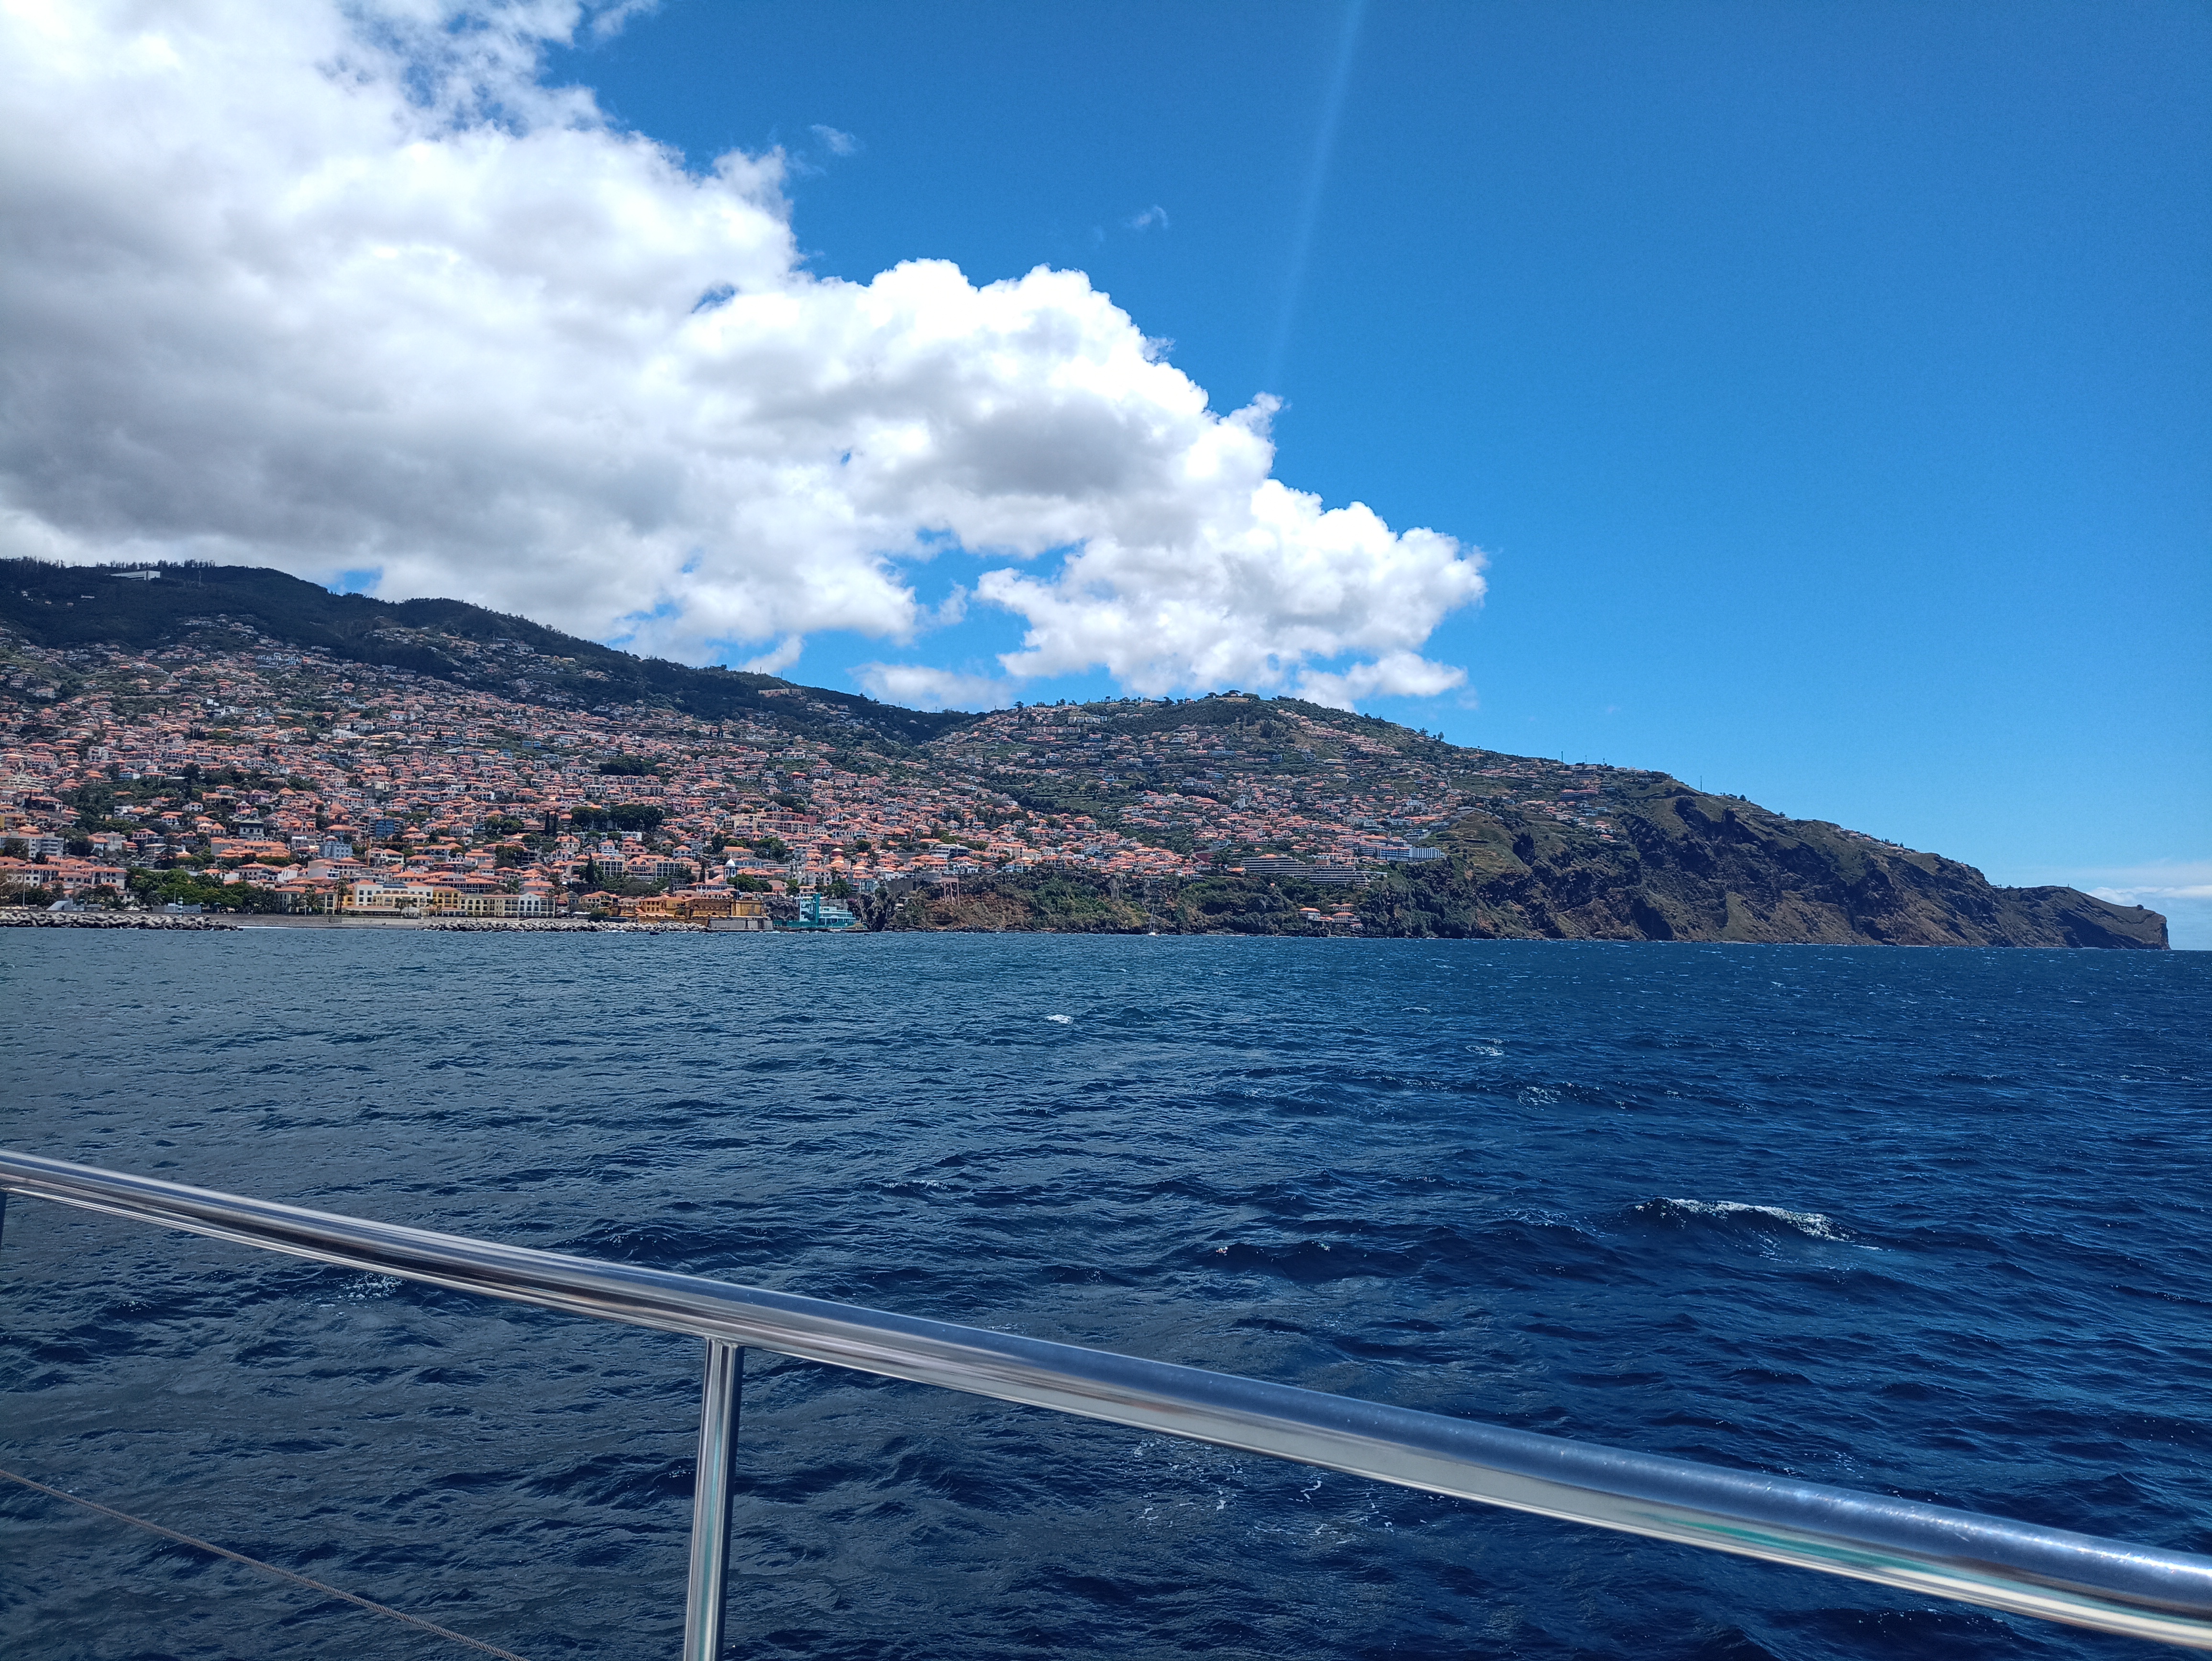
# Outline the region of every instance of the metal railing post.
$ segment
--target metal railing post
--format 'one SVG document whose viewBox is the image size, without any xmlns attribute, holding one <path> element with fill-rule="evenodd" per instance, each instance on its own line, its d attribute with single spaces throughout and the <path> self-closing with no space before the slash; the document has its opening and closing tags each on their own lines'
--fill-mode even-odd
<svg viewBox="0 0 2212 1661">
<path fill-rule="evenodd" d="M 744 1363 L 743 1348 L 710 1338 L 706 1348 L 682 1661 L 718 1661 L 721 1644 L 732 1491 Z"/>
</svg>

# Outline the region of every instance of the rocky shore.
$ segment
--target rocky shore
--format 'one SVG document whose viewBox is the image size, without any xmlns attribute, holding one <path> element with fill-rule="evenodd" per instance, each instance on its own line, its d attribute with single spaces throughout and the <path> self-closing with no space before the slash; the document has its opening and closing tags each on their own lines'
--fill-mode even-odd
<svg viewBox="0 0 2212 1661">
<path fill-rule="evenodd" d="M 0 907 L 0 927 L 151 929 L 177 931 L 234 930 L 239 924 L 202 916 L 125 911 L 54 912 L 35 908 Z"/>
</svg>

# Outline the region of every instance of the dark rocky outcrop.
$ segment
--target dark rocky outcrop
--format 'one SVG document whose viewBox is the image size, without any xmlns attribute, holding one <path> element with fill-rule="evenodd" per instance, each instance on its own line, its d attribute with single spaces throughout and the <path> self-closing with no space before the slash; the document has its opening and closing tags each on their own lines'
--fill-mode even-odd
<svg viewBox="0 0 2212 1661">
<path fill-rule="evenodd" d="M 1789 820 L 1746 804 L 1684 794 L 1637 813 L 1626 843 L 1588 844 L 1541 830 L 1513 830 L 1489 814 L 1456 828 L 1449 859 L 1393 870 L 1358 891 L 1230 872 L 1188 880 L 1121 883 L 1069 870 L 967 879 L 955 895 L 921 890 L 862 904 L 862 917 L 873 928 L 1018 932 L 1299 934 L 1352 933 L 1345 923 L 1306 921 L 1300 908 L 1352 905 L 1364 938 L 1527 939 L 1946 946 L 2165 948 L 2165 918 L 2062 887 L 1996 888 L 1970 867 L 1930 855 L 1886 849 L 1822 823 Z"/>
<path fill-rule="evenodd" d="M 1530 938 L 1990 946 L 2165 948 L 2166 920 L 2153 910 L 2113 904 L 2068 887 L 1995 887 L 1972 867 L 1935 855 L 1896 849 L 1826 822 L 1792 820 L 1739 799 L 1707 796 L 1671 780 L 1616 787 L 1610 838 L 1498 806 L 1461 820 L 1443 839 L 1452 858 L 1392 876 L 1362 897 L 1362 920 L 1378 933 Z"/>
</svg>

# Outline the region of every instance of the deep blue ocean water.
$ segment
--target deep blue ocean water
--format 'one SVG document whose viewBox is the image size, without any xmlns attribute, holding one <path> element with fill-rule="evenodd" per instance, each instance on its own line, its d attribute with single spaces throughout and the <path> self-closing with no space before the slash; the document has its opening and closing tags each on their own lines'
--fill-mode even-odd
<svg viewBox="0 0 2212 1661">
<path fill-rule="evenodd" d="M 0 930 L 0 1145 L 350 1213 L 673 1269 L 1230 1370 L 1532 1428 L 2212 1552 L 2212 955 L 988 936 L 803 938 L 325 934 L 270 929 L 208 936 Z M 744 1657 L 2045 1658 L 2149 1656 L 2152 1647 L 754 1354 L 745 1396 L 730 1642 Z M 342 1272 L 16 1199 L 0 1248 L 0 1459 L 8 1468 L 416 1612 L 541 1660 L 672 1656 L 683 1593 L 699 1346 Z M 0 1652 L 12 1658 L 423 1657 L 469 1652 L 0 1483 Z"/>
</svg>

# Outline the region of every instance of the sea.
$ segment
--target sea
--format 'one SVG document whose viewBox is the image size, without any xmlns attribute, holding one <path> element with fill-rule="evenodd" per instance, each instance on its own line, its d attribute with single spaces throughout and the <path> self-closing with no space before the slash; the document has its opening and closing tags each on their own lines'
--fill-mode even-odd
<svg viewBox="0 0 2212 1661">
<path fill-rule="evenodd" d="M 1544 1432 L 2212 1553 L 2212 954 L 1011 935 L 744 936 L 269 929 L 220 934 L 0 930 L 0 1146 L 324 1208 L 1109 1348 Z M 748 1658 L 1510 1658 L 1534 1661 L 2136 1657 L 2153 1646 L 753 1352 L 743 1397 L 727 1652 Z M 672 1658 L 679 1644 L 702 1345 L 337 1269 L 15 1198 L 0 1244 L 0 1467 L 458 1629 L 532 1660 Z M 17 1660 L 469 1656 L 456 1645 L 78 1507 L 0 1481 L 0 1652 Z"/>
</svg>

